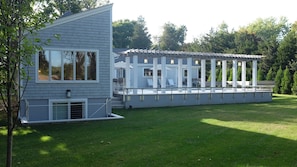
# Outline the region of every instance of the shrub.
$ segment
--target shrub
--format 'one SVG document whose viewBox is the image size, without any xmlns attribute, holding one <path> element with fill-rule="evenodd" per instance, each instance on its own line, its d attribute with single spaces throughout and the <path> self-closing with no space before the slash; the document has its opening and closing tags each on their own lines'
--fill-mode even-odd
<svg viewBox="0 0 297 167">
<path fill-rule="evenodd" d="M 275 85 L 273 91 L 275 93 L 280 93 L 281 83 L 282 78 L 283 76 L 283 72 L 280 66 L 279 68 L 276 75 L 275 80 Z"/>
<path fill-rule="evenodd" d="M 281 81 L 281 93 L 284 94 L 291 94 L 291 84 L 292 86 L 290 72 L 287 66 L 285 70 L 284 69 L 283 77 Z"/>
<path fill-rule="evenodd" d="M 292 93 L 295 95 L 297 95 L 297 72 L 296 70 L 293 76 L 293 80 Z"/>
</svg>

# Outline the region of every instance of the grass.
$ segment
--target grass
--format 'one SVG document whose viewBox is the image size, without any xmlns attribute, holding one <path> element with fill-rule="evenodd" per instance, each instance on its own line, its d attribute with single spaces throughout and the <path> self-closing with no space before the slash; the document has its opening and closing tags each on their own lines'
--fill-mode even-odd
<svg viewBox="0 0 297 167">
<path fill-rule="evenodd" d="M 276 95 L 271 103 L 199 106 L 164 108 L 138 109 L 124 110 L 114 110 L 115 113 L 125 116 L 124 120 L 117 120 L 71 123 L 36 125 L 20 127 L 15 131 L 14 144 L 14 166 L 30 167 L 37 166 L 50 167 L 54 166 L 69 167 L 109 167 L 160 166 L 164 167 L 185 166 L 204 166 L 208 167 L 227 166 L 245 167 L 252 166 L 297 166 L 297 96 Z M 0 162 L 5 162 L 5 129 L 2 125 L 0 129 Z"/>
</svg>

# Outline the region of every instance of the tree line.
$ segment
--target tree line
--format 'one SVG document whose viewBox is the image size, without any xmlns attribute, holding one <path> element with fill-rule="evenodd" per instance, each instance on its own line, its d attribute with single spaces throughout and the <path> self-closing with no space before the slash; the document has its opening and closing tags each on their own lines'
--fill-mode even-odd
<svg viewBox="0 0 297 167">
<path fill-rule="evenodd" d="M 289 23 L 286 17 L 275 18 L 273 17 L 265 18 L 258 18 L 253 22 L 236 30 L 229 30 L 227 23 L 224 22 L 215 28 L 211 28 L 208 33 L 203 34 L 193 40 L 193 42 L 185 43 L 187 29 L 185 25 L 177 26 L 171 23 L 164 23 L 162 35 L 158 37 L 152 37 L 156 40 L 152 44 L 152 38 L 148 31 L 143 17 L 139 17 L 137 21 L 121 20 L 113 22 L 113 47 L 118 48 L 158 49 L 163 50 L 185 51 L 200 52 L 226 53 L 233 54 L 238 54 L 261 55 L 265 56 L 258 64 L 258 80 L 260 81 L 264 80 L 275 81 L 275 86 L 273 90 L 275 93 L 290 94 L 297 94 L 297 59 L 296 55 L 297 51 L 297 21 L 293 24 Z M 251 73 L 251 64 L 247 62 L 247 74 Z M 218 80 L 220 79 L 220 70 L 217 70 Z M 232 71 L 228 71 L 228 76 L 232 76 Z M 238 79 L 240 79 L 240 74 L 239 72 Z M 248 75 L 246 79 L 250 79 Z"/>
</svg>

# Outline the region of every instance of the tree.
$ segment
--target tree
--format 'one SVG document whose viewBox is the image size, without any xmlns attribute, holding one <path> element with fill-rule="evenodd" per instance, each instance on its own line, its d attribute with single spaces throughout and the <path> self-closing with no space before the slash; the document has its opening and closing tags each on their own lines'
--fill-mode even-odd
<svg viewBox="0 0 297 167">
<path fill-rule="evenodd" d="M 222 23 L 221 23 L 213 34 L 210 33 L 211 35 L 209 39 L 211 52 L 218 53 L 234 53 L 234 47 L 235 49 L 234 40 L 234 32 L 229 32 L 228 29 L 228 25 L 224 22 Z"/>
<path fill-rule="evenodd" d="M 86 10 L 94 8 L 98 6 L 101 6 L 109 3 L 109 0 L 38 0 L 43 4 L 44 10 L 47 14 L 56 18 L 64 15 L 68 13 L 66 12 L 74 13 L 78 13 L 82 11 L 82 10 Z"/>
<path fill-rule="evenodd" d="M 279 20 L 273 17 L 268 17 L 270 18 L 264 18 L 266 19 L 259 18 L 255 21 L 247 26 L 240 29 L 240 31 L 246 31 L 250 34 L 255 34 L 258 40 L 258 53 L 265 56 L 259 65 L 260 69 L 261 67 L 265 75 L 268 71 L 272 66 L 276 72 L 278 65 L 274 64 L 276 57 L 277 53 L 277 49 L 279 45 L 279 43 L 288 32 L 289 28 L 289 24 L 287 22 L 287 18 L 283 17 L 279 18 Z"/>
<path fill-rule="evenodd" d="M 217 81 L 221 82 L 222 80 L 222 69 L 220 68 L 218 69 L 217 70 Z"/>
<path fill-rule="evenodd" d="M 242 77 L 241 78 L 242 74 L 242 68 L 240 67 L 238 67 L 237 76 L 237 80 L 240 81 L 241 81 Z"/>
<path fill-rule="evenodd" d="M 47 0 L 43 1 L 41 0 L 41 1 L 44 5 L 44 11 L 50 15 L 54 16 L 56 18 L 62 16 L 67 12 L 75 13 L 79 13 L 82 9 L 80 3 L 80 1 L 74 0 Z"/>
<path fill-rule="evenodd" d="M 281 93 L 284 94 L 291 94 L 291 75 L 288 67 L 286 67 L 285 71 L 284 69 L 283 77 L 281 81 Z"/>
<path fill-rule="evenodd" d="M 277 50 L 277 59 L 276 64 L 281 67 L 284 68 L 289 64 L 296 61 L 295 58 L 297 51 L 297 37 L 296 32 L 293 28 L 284 38 L 281 42 Z"/>
<path fill-rule="evenodd" d="M 133 34 L 131 38 L 131 43 L 130 48 L 146 49 L 150 49 L 152 43 L 150 39 L 151 37 L 149 33 L 148 32 L 144 18 L 141 16 L 139 16 L 135 25 L 134 26 L 134 30 Z"/>
<path fill-rule="evenodd" d="M 229 81 L 232 81 L 233 79 L 233 69 L 231 68 L 229 68 L 227 72 L 227 78 L 228 76 L 227 80 Z"/>
<path fill-rule="evenodd" d="M 258 81 L 262 81 L 265 80 L 264 74 L 261 68 L 259 68 L 257 72 L 257 79 Z"/>
<path fill-rule="evenodd" d="M 223 23 L 219 25 L 216 29 L 212 28 L 210 29 L 209 33 L 205 34 L 198 38 L 194 39 L 194 42 L 189 45 L 188 43 L 185 48 L 188 51 L 205 52 L 224 53 L 234 53 L 235 49 L 234 37 L 234 32 L 229 32 L 228 30 L 228 26 L 224 21 Z"/>
<path fill-rule="evenodd" d="M 280 66 L 276 74 L 275 81 L 275 87 L 274 85 L 273 92 L 276 93 L 280 93 L 281 85 L 281 81 L 283 77 L 283 72 L 281 67 Z"/>
<path fill-rule="evenodd" d="M 267 74 L 266 79 L 268 81 L 272 81 L 274 77 L 273 76 L 273 70 L 274 69 L 270 68 Z"/>
<path fill-rule="evenodd" d="M 183 25 L 179 27 L 171 23 L 166 23 L 163 27 L 163 33 L 161 37 L 160 38 L 160 49 L 165 50 L 175 50 L 173 51 L 181 50 L 181 49 L 184 44 L 185 39 L 187 30 L 186 26 Z"/>
<path fill-rule="evenodd" d="M 151 38 L 150 34 L 148 32 L 144 18 L 140 15 L 137 20 L 138 21 L 130 20 L 120 20 L 113 22 L 112 27 L 113 25 L 113 47 L 116 48 L 133 48 L 146 49 L 150 49 L 152 43 L 150 38 Z"/>
<path fill-rule="evenodd" d="M 292 94 L 297 95 L 297 71 L 295 71 L 293 77 L 293 81 L 292 90 Z"/>
<path fill-rule="evenodd" d="M 134 33 L 134 28 L 137 23 L 135 22 L 137 21 L 124 20 L 121 20 L 113 22 L 112 26 L 113 28 L 113 47 L 118 48 L 130 48 L 131 44 L 131 40 Z"/>
<path fill-rule="evenodd" d="M 251 81 L 252 79 L 252 68 L 247 68 L 246 71 L 246 79 L 247 81 Z M 249 64 L 250 63 L 247 63 L 247 67 Z"/>
<path fill-rule="evenodd" d="M 31 57 L 39 48 L 38 43 L 38 39 L 32 37 L 33 34 L 39 29 L 45 26 L 45 23 L 49 22 L 48 15 L 41 10 L 37 10 L 33 7 L 35 0 L 20 0 L 8 1 L 2 0 L 0 3 L 0 13 L 1 17 L 0 22 L 1 27 L 0 30 L 0 61 L 1 59 L 0 68 L 0 89 L 1 101 L 4 106 L 4 111 L 7 117 L 7 153 L 6 166 L 8 167 L 12 166 L 12 155 L 13 135 L 13 131 L 17 124 L 18 112 L 20 105 L 21 94 L 20 89 L 21 91 L 20 78 L 24 81 L 28 79 L 24 70 L 26 67 L 31 65 Z M 31 36 L 30 40 L 28 36 Z M 21 89 L 25 91 L 25 88 Z"/>
<path fill-rule="evenodd" d="M 240 30 L 236 32 L 235 33 L 235 40 L 234 38 L 236 53 L 243 54 L 259 54 L 258 51 L 258 42 L 261 40 L 254 34 L 252 34 L 245 30 Z"/>
</svg>

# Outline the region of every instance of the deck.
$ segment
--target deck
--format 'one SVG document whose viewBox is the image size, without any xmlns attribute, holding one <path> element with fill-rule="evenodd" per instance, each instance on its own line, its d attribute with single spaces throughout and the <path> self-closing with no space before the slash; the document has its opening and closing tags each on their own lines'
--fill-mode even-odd
<svg viewBox="0 0 297 167">
<path fill-rule="evenodd" d="M 251 103 L 268 102 L 272 101 L 272 86 L 258 86 L 256 87 L 234 88 L 176 88 L 167 88 L 163 89 L 159 88 L 155 89 L 151 88 L 123 89 L 124 90 L 116 93 L 122 97 L 125 108 L 148 108 L 157 107 L 180 106 L 202 105 L 221 104 L 244 103 Z"/>
</svg>

